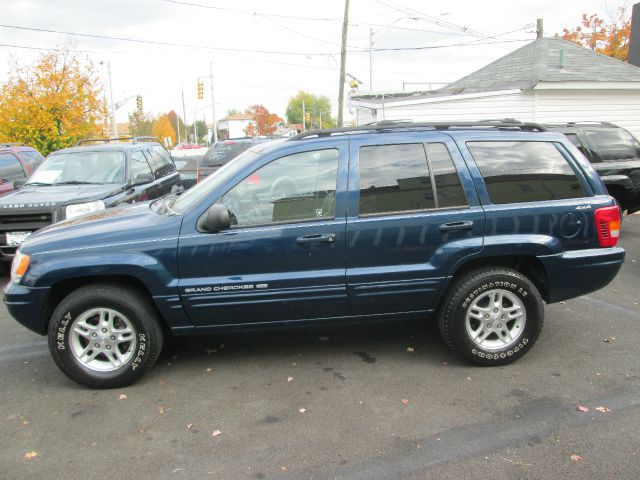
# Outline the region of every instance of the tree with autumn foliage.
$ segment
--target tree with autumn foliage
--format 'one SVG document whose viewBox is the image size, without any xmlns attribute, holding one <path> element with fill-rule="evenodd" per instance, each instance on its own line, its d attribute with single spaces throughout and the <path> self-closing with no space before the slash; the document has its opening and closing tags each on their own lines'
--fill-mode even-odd
<svg viewBox="0 0 640 480">
<path fill-rule="evenodd" d="M 619 7 L 607 22 L 596 14 L 588 15 L 583 13 L 581 24 L 571 30 L 563 29 L 563 38 L 602 54 L 624 61 L 628 60 L 628 55 L 630 42 L 631 24 L 631 17 L 628 13 L 626 7 Z"/>
<path fill-rule="evenodd" d="M 171 141 L 171 146 L 176 145 L 176 133 L 169 117 L 167 114 L 162 114 L 154 123 L 152 129 L 152 135 L 156 137 L 163 143 L 166 137 L 170 137 Z"/>
<path fill-rule="evenodd" d="M 253 105 L 247 109 L 245 113 L 251 115 L 253 122 L 245 130 L 247 136 L 256 136 L 254 135 L 267 136 L 272 135 L 277 129 L 278 123 L 284 121 L 276 114 L 271 113 L 262 105 Z M 252 135 L 248 132 L 254 133 Z"/>
<path fill-rule="evenodd" d="M 44 155 L 56 150 L 73 145 L 80 139 L 88 137 L 103 136 L 107 112 L 102 86 L 90 60 L 83 60 L 68 46 L 62 49 L 42 54 L 34 65 L 26 66 L 18 64 L 16 60 L 10 65 L 9 78 L 0 90 L 0 141 L 11 142 L 21 142 L 36 148 Z"/>
</svg>

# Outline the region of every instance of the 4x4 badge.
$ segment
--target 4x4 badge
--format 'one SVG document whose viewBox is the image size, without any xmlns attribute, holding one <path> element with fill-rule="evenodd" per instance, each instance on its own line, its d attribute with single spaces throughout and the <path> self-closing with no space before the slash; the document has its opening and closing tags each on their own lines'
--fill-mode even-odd
<svg viewBox="0 0 640 480">
<path fill-rule="evenodd" d="M 576 210 L 588 210 L 592 209 L 592 206 L 590 205 L 581 205 L 576 207 Z"/>
</svg>

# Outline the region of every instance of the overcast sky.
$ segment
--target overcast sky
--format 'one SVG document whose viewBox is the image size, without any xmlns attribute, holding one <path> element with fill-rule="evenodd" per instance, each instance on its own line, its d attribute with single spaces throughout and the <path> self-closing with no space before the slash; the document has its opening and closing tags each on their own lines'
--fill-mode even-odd
<svg viewBox="0 0 640 480">
<path fill-rule="evenodd" d="M 23 63 L 32 63 L 41 51 L 32 48 L 47 49 L 73 41 L 77 50 L 85 52 L 94 62 L 105 61 L 99 68 L 106 84 L 106 62 L 111 64 L 115 101 L 137 94 L 142 95 L 145 110 L 155 114 L 173 109 L 182 114 L 181 92 L 184 88 L 187 121 L 205 116 L 209 122 L 212 116 L 209 80 L 205 78 L 205 99 L 200 101 L 196 99 L 197 79 L 209 75 L 209 62 L 213 65 L 217 119 L 224 117 L 228 109 L 242 110 L 258 102 L 284 118 L 288 99 L 301 89 L 330 97 L 335 114 L 338 94 L 341 31 L 345 0 L 303 1 L 205 0 L 0 0 L 0 83 L 6 80 L 9 62 L 12 57 Z M 604 17 L 618 6 L 627 3 L 616 0 L 451 0 L 447 2 L 416 0 L 351 0 L 349 18 L 347 72 L 361 81 L 360 91 L 369 91 L 369 33 L 374 30 L 374 49 L 399 49 L 373 52 L 373 85 L 375 91 L 398 91 L 404 89 L 424 89 L 453 81 L 520 47 L 535 38 L 535 19 L 543 17 L 545 35 L 561 34 L 563 27 L 573 27 L 580 23 L 581 13 L 598 13 Z M 6 26 L 34 28 L 152 42 L 172 43 L 178 46 L 76 36 L 11 28 Z M 118 121 L 126 121 L 128 113 L 136 109 L 134 100 L 117 111 Z M 419 50 L 402 50 L 415 47 L 439 47 Z"/>
</svg>

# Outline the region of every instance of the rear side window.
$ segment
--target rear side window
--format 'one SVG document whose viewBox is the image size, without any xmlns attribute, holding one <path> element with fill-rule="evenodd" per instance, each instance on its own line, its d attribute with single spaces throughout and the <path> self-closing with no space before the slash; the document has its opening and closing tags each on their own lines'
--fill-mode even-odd
<svg viewBox="0 0 640 480">
<path fill-rule="evenodd" d="M 364 146 L 360 148 L 359 160 L 360 180 L 360 190 L 359 213 L 363 215 L 430 209 L 435 208 L 433 192 L 427 161 L 423 144 L 406 144 L 371 146 Z"/>
<path fill-rule="evenodd" d="M 553 143 L 547 142 L 519 141 L 515 142 L 468 142 L 467 146 L 471 152 L 482 175 L 492 202 L 498 204 L 577 198 L 586 196 L 573 170 Z"/>
<path fill-rule="evenodd" d="M 135 180 L 139 175 L 146 174 L 152 175 L 152 172 L 146 159 L 141 151 L 134 151 L 131 155 L 131 168 L 130 166 L 131 174 L 131 179 Z"/>
<path fill-rule="evenodd" d="M 443 208 L 464 206 L 468 205 L 460 179 L 448 150 L 444 143 L 427 143 L 428 160 L 432 170 L 436 188 L 436 208 Z"/>
<path fill-rule="evenodd" d="M 587 159 L 591 159 L 591 157 L 586 147 L 581 143 L 579 138 L 578 138 L 577 134 L 573 133 L 566 133 L 565 135 L 580 151 Z"/>
<path fill-rule="evenodd" d="M 466 198 L 457 172 L 446 146 L 441 143 L 405 144 L 370 146 L 361 147 L 359 156 L 360 188 L 359 215 L 370 215 L 441 208 L 467 206 Z"/>
<path fill-rule="evenodd" d="M 25 173 L 22 166 L 18 160 L 14 155 L 7 153 L 0 153 L 0 180 L 12 181 L 26 178 L 25 177 Z"/>
<path fill-rule="evenodd" d="M 636 139 L 629 133 L 622 129 L 591 129 L 585 128 L 584 131 L 602 162 L 613 161 L 629 159 L 640 158 L 640 145 Z"/>
</svg>

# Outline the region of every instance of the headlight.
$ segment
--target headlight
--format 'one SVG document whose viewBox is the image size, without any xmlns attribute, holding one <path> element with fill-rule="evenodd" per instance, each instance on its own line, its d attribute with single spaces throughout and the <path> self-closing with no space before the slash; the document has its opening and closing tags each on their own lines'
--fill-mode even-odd
<svg viewBox="0 0 640 480">
<path fill-rule="evenodd" d="M 89 213 L 105 209 L 105 205 L 101 200 L 97 200 L 92 202 L 77 204 L 70 205 L 66 207 L 66 211 L 65 213 L 66 219 L 70 219 Z"/>
<path fill-rule="evenodd" d="M 23 276 L 26 272 L 28 268 L 30 261 L 30 257 L 19 250 L 16 253 L 12 263 L 11 270 L 11 280 L 14 284 L 18 284 Z"/>
</svg>

